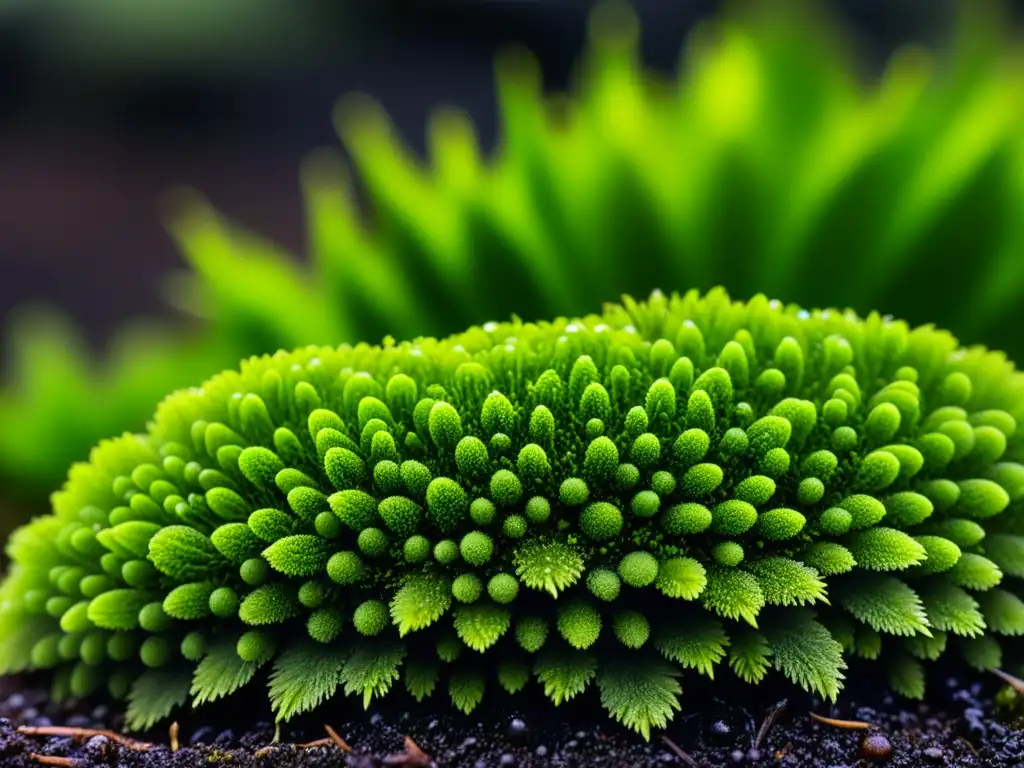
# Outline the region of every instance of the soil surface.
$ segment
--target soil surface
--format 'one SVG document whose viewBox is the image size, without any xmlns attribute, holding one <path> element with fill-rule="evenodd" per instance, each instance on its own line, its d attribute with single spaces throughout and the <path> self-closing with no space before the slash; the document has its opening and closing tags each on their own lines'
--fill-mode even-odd
<svg viewBox="0 0 1024 768">
<path fill-rule="evenodd" d="M 850 670 L 847 688 L 838 705 L 827 705 L 781 682 L 751 687 L 720 681 L 698 684 L 688 675 L 681 709 L 667 730 L 653 733 L 650 743 L 616 725 L 597 707 L 594 695 L 554 710 L 539 699 L 499 699 L 470 717 L 451 714 L 439 692 L 434 705 L 416 705 L 400 699 L 364 713 L 350 700 L 332 702 L 313 715 L 283 726 L 276 743 L 273 724 L 252 691 L 198 712 L 179 711 L 176 725 L 165 723 L 148 733 L 121 735 L 122 718 L 116 703 L 98 700 L 60 705 L 48 702 L 43 681 L 27 678 L 0 680 L 0 767 L 9 768 L 117 766 L 187 768 L 216 766 L 281 768 L 299 766 L 490 768 L 544 766 L 675 766 L 716 768 L 720 766 L 778 766 L 782 768 L 961 767 L 1018 768 L 1024 764 L 1024 734 L 997 717 L 993 698 L 1002 685 L 997 678 L 959 670 L 961 676 L 935 675 L 924 704 L 890 696 L 869 668 Z M 859 723 L 859 730 L 815 720 L 811 715 Z M 54 734 L 55 726 L 74 730 Z"/>
</svg>

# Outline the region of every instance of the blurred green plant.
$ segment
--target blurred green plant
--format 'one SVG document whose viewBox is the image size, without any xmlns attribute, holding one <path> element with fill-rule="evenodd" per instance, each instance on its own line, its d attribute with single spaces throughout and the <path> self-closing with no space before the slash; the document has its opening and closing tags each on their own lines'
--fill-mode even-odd
<svg viewBox="0 0 1024 768">
<path fill-rule="evenodd" d="M 0 420 L 19 426 L 0 441 L 0 478 L 8 491 L 24 488 L 37 496 L 58 487 L 70 457 L 83 458 L 98 438 L 141 427 L 152 400 L 251 354 L 315 343 L 445 334 L 490 319 L 580 314 L 625 292 L 645 296 L 653 287 L 706 289 L 720 283 L 740 299 L 761 292 L 808 306 L 876 307 L 914 322 L 941 322 L 968 344 L 983 342 L 1024 360 L 1024 133 L 1024 71 L 999 14 L 968 6 L 950 50 L 938 59 L 915 47 L 896 53 L 880 78 L 867 78 L 839 29 L 806 6 L 771 4 L 770 8 L 734 14 L 695 30 L 684 52 L 679 79 L 656 78 L 638 62 L 636 21 L 624 6 L 604 5 L 596 12 L 577 90 L 567 96 L 544 95 L 538 65 L 522 50 L 501 57 L 497 71 L 501 137 L 494 153 L 481 151 L 468 117 L 442 110 L 431 119 L 426 160 L 409 151 L 378 106 L 366 98 L 349 100 L 337 112 L 338 127 L 355 169 L 355 184 L 335 152 L 313 156 L 302 173 L 309 223 L 308 262 L 301 262 L 190 196 L 173 207 L 171 228 L 193 270 L 171 283 L 175 304 L 206 319 L 199 342 L 142 345 L 100 374 L 88 369 L 58 336 L 37 339 L 15 387 L 0 396 Z"/>
<path fill-rule="evenodd" d="M 579 311 L 628 291 L 643 295 L 656 285 L 705 289 L 720 284 L 744 298 L 761 291 L 806 305 L 822 302 L 948 324 L 966 341 L 1024 352 L 1015 324 L 1024 317 L 1024 170 L 1024 69 L 999 16 L 970 5 L 947 54 L 937 60 L 921 49 L 907 48 L 896 53 L 880 78 L 867 84 L 841 32 L 802 5 L 772 3 L 769 10 L 734 16 L 694 31 L 675 83 L 654 77 L 638 62 L 636 21 L 622 5 L 604 5 L 594 14 L 591 45 L 573 95 L 545 97 L 536 63 L 524 52 L 514 51 L 499 61 L 500 140 L 493 155 L 480 150 L 469 118 L 446 109 L 431 119 L 425 162 L 409 150 L 375 102 L 361 97 L 342 104 L 336 119 L 373 219 L 364 222 L 340 163 L 315 157 L 304 171 L 310 235 L 307 281 L 291 277 L 288 301 L 266 299 L 295 262 L 263 248 L 254 270 L 251 249 L 232 245 L 231 226 L 206 207 L 194 206 L 174 224 L 182 248 L 195 268 L 187 296 L 199 299 L 211 316 L 247 317 L 279 347 L 301 344 L 313 327 L 326 339 L 443 334 L 470 322 L 517 313 L 528 319 Z"/>
</svg>

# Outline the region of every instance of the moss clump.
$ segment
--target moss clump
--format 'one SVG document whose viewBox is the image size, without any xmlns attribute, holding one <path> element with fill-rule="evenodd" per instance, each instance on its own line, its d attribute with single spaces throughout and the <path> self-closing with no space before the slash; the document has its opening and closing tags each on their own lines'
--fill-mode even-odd
<svg viewBox="0 0 1024 768">
<path fill-rule="evenodd" d="M 753 683 L 773 668 L 826 698 L 838 695 L 848 654 L 882 658 L 896 691 L 922 695 L 921 663 L 949 650 L 982 669 L 1000 664 L 1000 637 L 1024 633 L 1024 611 L 1014 579 L 1024 576 L 1024 449 L 1016 425 L 1024 415 L 1024 379 L 1000 353 L 961 349 L 946 332 L 832 311 L 807 312 L 759 297 L 741 304 L 718 291 L 607 306 L 605 313 L 571 321 L 490 323 L 444 340 L 303 349 L 254 359 L 161 403 L 147 433 L 104 441 L 53 498 L 53 512 L 21 529 L 10 539 L 11 570 L 0 588 L 0 668 L 54 670 L 54 696 L 86 696 L 104 684 L 127 698 L 132 726 L 151 724 L 191 696 L 195 705 L 226 696 L 271 664 L 269 701 L 280 720 L 314 707 L 340 689 L 368 702 L 401 681 L 420 699 L 443 687 L 460 710 L 478 704 L 501 662 L 529 665 L 556 705 L 595 683 L 610 714 L 646 736 L 672 716 L 686 667 L 709 674 L 722 662 Z"/>
</svg>

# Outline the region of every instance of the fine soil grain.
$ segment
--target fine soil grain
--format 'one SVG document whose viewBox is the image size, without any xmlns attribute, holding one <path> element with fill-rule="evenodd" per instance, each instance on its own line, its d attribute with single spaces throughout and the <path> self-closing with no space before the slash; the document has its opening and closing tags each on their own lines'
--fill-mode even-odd
<svg viewBox="0 0 1024 768">
<path fill-rule="evenodd" d="M 97 701 L 59 705 L 48 702 L 43 681 L 30 678 L 7 679 L 0 683 L 0 766 L 7 768 L 126 766 L 133 768 L 188 768 L 212 766 L 286 768 L 305 766 L 491 768 L 639 766 L 824 768 L 919 767 L 1019 768 L 1024 765 L 1024 732 L 998 718 L 993 699 L 1002 682 L 958 669 L 960 676 L 936 675 L 922 704 L 889 695 L 869 669 L 851 670 L 848 686 L 838 705 L 827 705 L 782 683 L 750 687 L 722 682 L 688 685 L 681 711 L 666 731 L 653 733 L 650 743 L 612 723 L 589 696 L 554 712 L 539 699 L 507 699 L 469 717 L 451 714 L 438 691 L 436 706 L 403 701 L 362 712 L 348 700 L 333 702 L 314 714 L 283 726 L 277 740 L 267 712 L 253 711 L 244 697 L 196 712 L 179 712 L 175 727 L 168 723 L 148 733 L 121 735 L 122 718 L 115 703 Z M 53 734 L 55 726 L 78 730 Z"/>
</svg>

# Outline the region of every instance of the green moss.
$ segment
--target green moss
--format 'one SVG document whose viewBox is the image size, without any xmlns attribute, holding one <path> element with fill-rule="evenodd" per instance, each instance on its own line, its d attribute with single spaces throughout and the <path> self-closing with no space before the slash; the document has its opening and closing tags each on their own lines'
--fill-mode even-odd
<svg viewBox="0 0 1024 768">
<path fill-rule="evenodd" d="M 721 661 L 753 683 L 773 668 L 825 698 L 835 698 L 843 682 L 845 638 L 851 626 L 859 654 L 888 661 L 895 690 L 918 693 L 900 659 L 935 656 L 945 648 L 921 645 L 942 633 L 963 638 L 948 649 L 984 667 L 998 662 L 1001 638 L 1024 631 L 1024 607 L 1016 581 L 1024 575 L 1024 449 L 1016 425 L 1024 415 L 1024 379 L 999 353 L 962 349 L 944 332 L 883 319 L 786 307 L 759 297 L 742 304 L 717 291 L 608 306 L 603 314 L 536 325 L 519 321 L 481 326 L 447 339 L 372 346 L 313 347 L 250 360 L 194 389 L 174 393 L 160 405 L 147 433 L 104 442 L 53 498 L 53 511 L 18 531 L 9 542 L 12 566 L 0 589 L 0 670 L 51 669 L 81 694 L 109 679 L 112 693 L 128 694 L 132 723 L 153 722 L 191 695 L 199 705 L 232 693 L 270 664 L 270 701 L 280 720 L 317 706 L 338 687 L 368 703 L 401 681 L 424 695 L 445 668 L 453 705 L 469 711 L 487 690 L 477 672 L 523 651 L 537 654 L 534 671 L 553 701 L 597 683 L 609 712 L 644 734 L 670 716 L 684 669 L 711 674 Z M 839 398 L 847 406 L 824 415 L 824 405 Z M 601 435 L 591 427 L 594 408 L 601 412 Z"/>
</svg>

